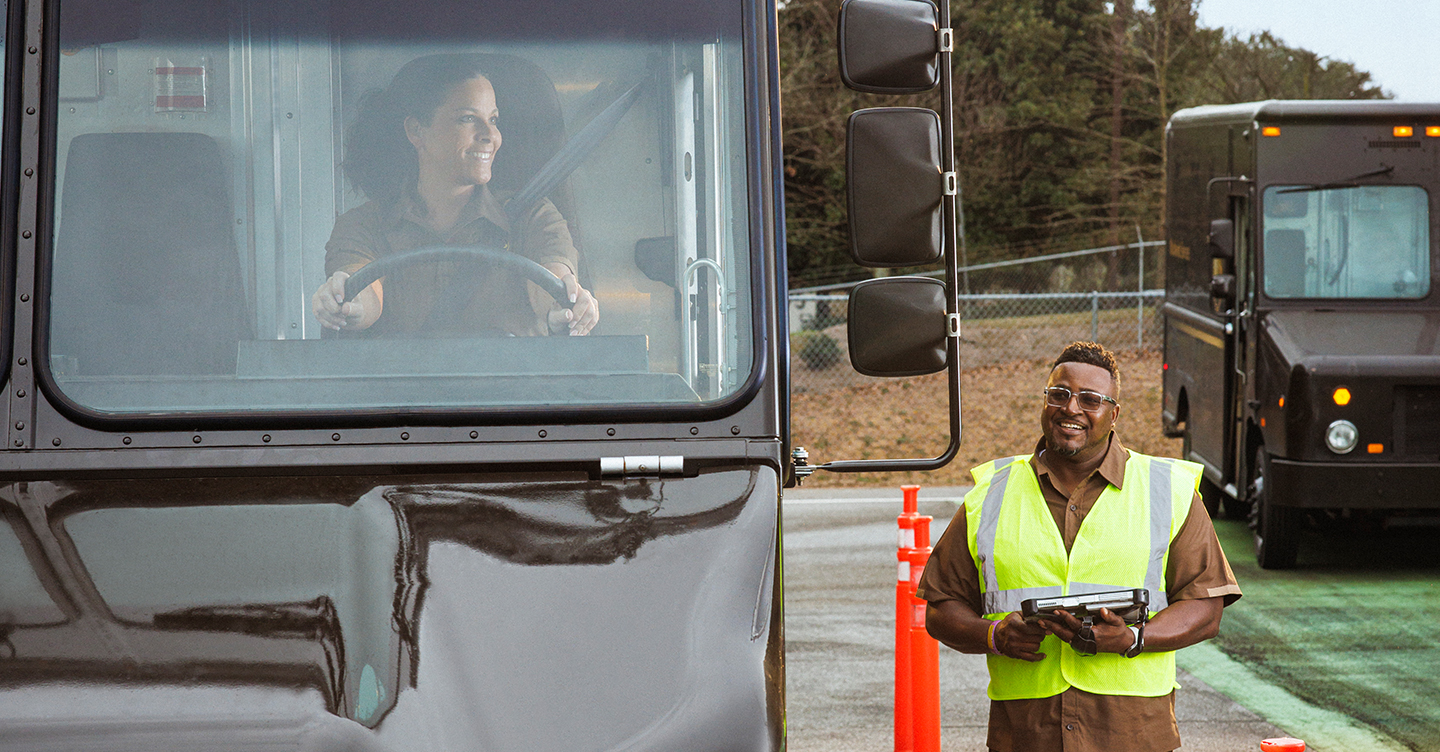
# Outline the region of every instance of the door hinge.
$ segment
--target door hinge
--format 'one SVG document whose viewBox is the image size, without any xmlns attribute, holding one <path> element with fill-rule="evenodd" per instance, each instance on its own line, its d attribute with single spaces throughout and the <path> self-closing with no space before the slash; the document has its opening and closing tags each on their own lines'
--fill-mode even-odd
<svg viewBox="0 0 1440 752">
<path fill-rule="evenodd" d="M 684 456 L 635 455 L 619 457 L 600 457 L 600 477 L 664 476 L 668 475 L 675 476 L 684 475 Z"/>
</svg>

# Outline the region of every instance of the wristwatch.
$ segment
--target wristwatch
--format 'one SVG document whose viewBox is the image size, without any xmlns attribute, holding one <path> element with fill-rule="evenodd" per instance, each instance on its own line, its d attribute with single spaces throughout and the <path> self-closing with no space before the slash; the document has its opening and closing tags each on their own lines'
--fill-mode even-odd
<svg viewBox="0 0 1440 752">
<path fill-rule="evenodd" d="M 1137 656 L 1143 652 L 1145 646 L 1144 641 L 1144 629 L 1145 623 L 1141 622 L 1138 626 L 1134 625 L 1128 626 L 1134 636 L 1134 641 L 1132 645 L 1123 655 L 1128 658 L 1132 658 Z"/>
</svg>

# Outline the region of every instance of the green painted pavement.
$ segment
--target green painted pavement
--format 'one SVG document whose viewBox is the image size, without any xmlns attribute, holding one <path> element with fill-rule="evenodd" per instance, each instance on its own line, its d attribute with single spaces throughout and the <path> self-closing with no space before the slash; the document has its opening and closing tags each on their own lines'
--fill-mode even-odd
<svg viewBox="0 0 1440 752">
<path fill-rule="evenodd" d="M 1250 530 L 1241 522 L 1217 521 L 1216 528 L 1245 596 L 1226 610 L 1219 636 L 1209 644 L 1180 651 L 1180 665 L 1211 686 L 1323 752 L 1383 750 L 1440 751 L 1440 532 L 1433 528 L 1381 530 L 1336 522 L 1321 530 L 1305 531 L 1297 569 L 1279 572 L 1262 570 L 1255 564 Z"/>
</svg>

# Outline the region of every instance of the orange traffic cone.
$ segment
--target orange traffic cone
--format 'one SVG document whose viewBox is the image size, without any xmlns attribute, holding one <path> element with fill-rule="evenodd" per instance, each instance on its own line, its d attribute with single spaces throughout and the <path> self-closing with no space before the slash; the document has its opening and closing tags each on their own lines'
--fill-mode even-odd
<svg viewBox="0 0 1440 752">
<path fill-rule="evenodd" d="M 897 547 L 898 573 L 896 588 L 895 694 L 894 714 L 895 752 L 914 752 L 914 736 L 911 667 L 911 625 L 913 609 L 913 585 L 911 574 L 910 554 L 915 546 L 915 523 L 918 517 L 918 486 L 903 486 L 903 510 L 897 521 L 899 532 Z"/>
</svg>

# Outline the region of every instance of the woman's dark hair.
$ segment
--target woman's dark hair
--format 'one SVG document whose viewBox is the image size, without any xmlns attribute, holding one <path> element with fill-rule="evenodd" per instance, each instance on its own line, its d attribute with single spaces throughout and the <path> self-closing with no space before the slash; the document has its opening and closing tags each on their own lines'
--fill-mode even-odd
<svg viewBox="0 0 1440 752">
<path fill-rule="evenodd" d="M 427 125 L 454 86 L 477 77 L 490 78 L 483 65 L 485 58 L 474 54 L 438 54 L 417 58 L 403 66 L 386 89 L 371 91 L 361 98 L 357 118 L 347 132 L 343 169 L 349 183 L 374 201 L 389 202 L 397 200 L 406 187 L 415 183 L 418 176 L 418 161 L 414 148 L 406 136 L 403 122 L 410 116 Z"/>
</svg>

